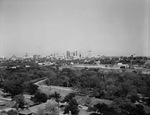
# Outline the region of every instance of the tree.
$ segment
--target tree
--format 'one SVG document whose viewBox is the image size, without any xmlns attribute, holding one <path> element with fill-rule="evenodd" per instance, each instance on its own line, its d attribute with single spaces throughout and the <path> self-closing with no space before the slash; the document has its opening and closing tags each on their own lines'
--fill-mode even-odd
<svg viewBox="0 0 150 115">
<path fill-rule="evenodd" d="M 22 94 L 23 90 L 22 83 L 19 79 L 15 80 L 6 80 L 2 83 L 4 91 L 5 92 L 10 93 L 12 97 L 19 94 Z"/>
<path fill-rule="evenodd" d="M 3 110 L 3 111 L 0 112 L 0 115 L 7 115 L 7 112 Z"/>
<path fill-rule="evenodd" d="M 6 113 L 9 115 L 17 115 L 17 112 L 15 110 L 11 110 Z"/>
<path fill-rule="evenodd" d="M 51 115 L 57 115 L 59 111 L 58 110 L 58 103 L 54 100 L 48 100 L 46 103 L 45 107 L 45 111 Z"/>
<path fill-rule="evenodd" d="M 59 93 L 55 92 L 54 94 L 50 95 L 49 94 L 49 98 L 55 98 L 57 103 L 58 101 L 59 103 L 59 100 L 61 97 Z"/>
<path fill-rule="evenodd" d="M 65 96 L 65 98 L 61 101 L 64 102 L 69 102 L 74 96 L 75 98 L 75 93 L 69 93 L 69 94 Z"/>
<path fill-rule="evenodd" d="M 126 115 L 146 115 L 144 109 L 145 108 L 141 105 L 135 105 L 127 99 L 123 98 L 118 98 L 116 99 L 115 99 L 113 103 L 111 105 L 112 109 L 113 107 L 114 109 L 117 113 L 117 114 Z"/>
<path fill-rule="evenodd" d="M 75 93 L 68 93 L 70 94 L 66 95 L 62 102 L 66 102 L 69 104 L 65 107 L 64 114 L 69 113 L 70 110 L 72 114 L 77 115 L 79 111 L 78 108 L 78 104 L 76 100 L 74 99 L 75 95 Z"/>
<path fill-rule="evenodd" d="M 69 113 L 70 110 L 71 112 L 71 114 L 76 115 L 78 115 L 79 110 L 78 109 L 78 104 L 76 100 L 72 98 L 72 99 L 69 100 L 68 106 L 65 107 L 64 114 Z"/>
<path fill-rule="evenodd" d="M 135 103 L 137 100 L 138 102 L 140 98 L 136 95 L 132 95 L 128 98 L 132 101 L 131 102 Z"/>
<path fill-rule="evenodd" d="M 149 60 L 145 62 L 144 67 L 149 68 L 150 68 L 150 61 Z"/>
<path fill-rule="evenodd" d="M 46 102 L 48 98 L 46 94 L 44 93 L 40 93 L 42 92 L 37 91 L 32 99 L 34 102 L 41 102 L 39 103 L 44 102 Z"/>
<path fill-rule="evenodd" d="M 20 95 L 17 95 L 13 97 L 13 101 L 17 102 L 15 104 L 16 109 L 18 110 L 19 108 L 23 109 L 25 104 L 25 100 L 23 95 L 22 94 L 18 94 Z"/>
<path fill-rule="evenodd" d="M 25 85 L 24 86 L 27 92 L 31 95 L 35 94 L 38 89 L 38 86 L 33 83 L 29 82 L 31 83 L 28 83 Z"/>
<path fill-rule="evenodd" d="M 107 105 L 103 103 L 99 103 L 95 105 L 94 104 L 93 110 L 99 112 L 99 113 L 103 113 L 103 115 L 117 115 L 117 114 L 112 107 L 110 107 Z"/>
</svg>

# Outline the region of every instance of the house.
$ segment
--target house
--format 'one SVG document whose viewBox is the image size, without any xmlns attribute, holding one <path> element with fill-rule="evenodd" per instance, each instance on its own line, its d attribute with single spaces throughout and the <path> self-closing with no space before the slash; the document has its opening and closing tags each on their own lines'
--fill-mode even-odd
<svg viewBox="0 0 150 115">
<path fill-rule="evenodd" d="M 30 114 L 18 114 L 21 115 L 29 115 L 36 114 L 40 111 L 43 111 L 45 113 L 50 113 L 50 110 L 53 109 L 54 110 L 55 108 L 57 113 L 57 109 L 58 103 L 54 100 L 47 100 L 47 102 L 45 103 L 40 104 L 29 108 L 29 111 L 33 113 L 32 114 L 28 113 Z M 26 111 L 26 113 L 27 113 L 27 112 Z"/>
<path fill-rule="evenodd" d="M 122 68 L 129 68 L 129 65 L 127 64 L 118 63 L 117 66 L 117 67 Z"/>
<path fill-rule="evenodd" d="M 33 115 L 31 111 L 27 108 L 19 111 L 19 115 Z"/>
<path fill-rule="evenodd" d="M 40 108 L 41 111 L 42 110 L 46 109 L 45 108 L 45 104 L 47 103 L 43 103 L 38 105 L 37 105 L 29 108 L 30 111 L 34 114 L 36 114 Z"/>
</svg>

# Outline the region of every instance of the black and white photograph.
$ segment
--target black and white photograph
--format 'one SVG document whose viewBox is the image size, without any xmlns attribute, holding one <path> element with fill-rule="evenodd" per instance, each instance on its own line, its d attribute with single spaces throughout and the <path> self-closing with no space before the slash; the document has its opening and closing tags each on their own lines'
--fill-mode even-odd
<svg viewBox="0 0 150 115">
<path fill-rule="evenodd" d="M 0 0 L 0 115 L 150 115 L 150 0 Z"/>
</svg>

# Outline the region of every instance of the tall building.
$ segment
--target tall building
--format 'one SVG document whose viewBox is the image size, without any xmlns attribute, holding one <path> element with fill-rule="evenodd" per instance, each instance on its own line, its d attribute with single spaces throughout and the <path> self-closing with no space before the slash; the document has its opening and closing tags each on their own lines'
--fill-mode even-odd
<svg viewBox="0 0 150 115">
<path fill-rule="evenodd" d="M 78 51 L 72 51 L 74 52 L 67 51 L 66 53 L 66 57 L 69 58 L 78 59 L 76 58 L 81 58 L 81 53 Z"/>
<path fill-rule="evenodd" d="M 26 58 L 24 59 L 29 58 L 31 57 L 28 55 L 30 54 L 26 53 L 23 58 Z"/>
<path fill-rule="evenodd" d="M 75 50 L 75 56 L 79 55 L 78 54 L 77 50 L 76 52 Z"/>
<path fill-rule="evenodd" d="M 33 54 L 33 59 L 37 59 L 41 58 L 41 55 L 39 55 L 35 54 L 34 56 Z"/>
<path fill-rule="evenodd" d="M 70 51 L 67 51 L 66 53 L 66 57 L 69 58 L 70 56 Z"/>
<path fill-rule="evenodd" d="M 91 58 L 92 57 L 92 53 L 89 49 L 88 56 L 88 58 Z"/>
</svg>

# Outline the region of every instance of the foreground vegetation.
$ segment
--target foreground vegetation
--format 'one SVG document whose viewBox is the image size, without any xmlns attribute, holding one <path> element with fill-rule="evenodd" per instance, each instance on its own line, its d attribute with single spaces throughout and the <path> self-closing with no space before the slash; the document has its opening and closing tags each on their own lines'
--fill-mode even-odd
<svg viewBox="0 0 150 115">
<path fill-rule="evenodd" d="M 103 99 L 107 99 L 113 102 L 111 105 L 103 104 L 97 104 L 92 107 L 89 107 L 89 110 L 93 111 L 97 111 L 107 115 L 134 115 L 146 115 L 144 108 L 146 106 L 150 106 L 150 76 L 142 74 L 140 71 L 135 71 L 117 70 L 95 69 L 90 69 L 84 68 L 86 69 L 78 70 L 79 69 L 74 70 L 67 68 L 60 70 L 56 67 L 46 66 L 42 67 L 36 66 L 28 68 L 22 67 L 14 69 L 10 68 L 2 68 L 0 71 L 1 80 L 0 81 L 0 87 L 5 90 L 3 91 L 8 94 L 13 98 L 16 99 L 16 98 L 22 100 L 20 94 L 31 94 L 35 96 L 31 98 L 33 101 L 41 103 L 42 102 L 46 102 L 46 100 L 52 97 L 46 96 L 38 91 L 38 86 L 34 85 L 35 82 L 42 79 L 48 79 L 44 82 L 48 85 L 51 85 L 67 87 L 71 87 L 76 91 L 76 95 L 81 95 Z M 69 112 L 69 110 L 77 114 L 78 110 L 76 109 L 78 105 L 76 101 L 75 101 L 73 97 L 66 101 L 69 103 L 65 110 L 65 114 Z M 23 108 L 23 102 L 19 100 L 19 104 L 21 102 L 20 108 Z M 52 96 L 55 97 L 59 97 L 59 93 Z M 71 108 L 68 107 L 73 107 Z"/>
</svg>

